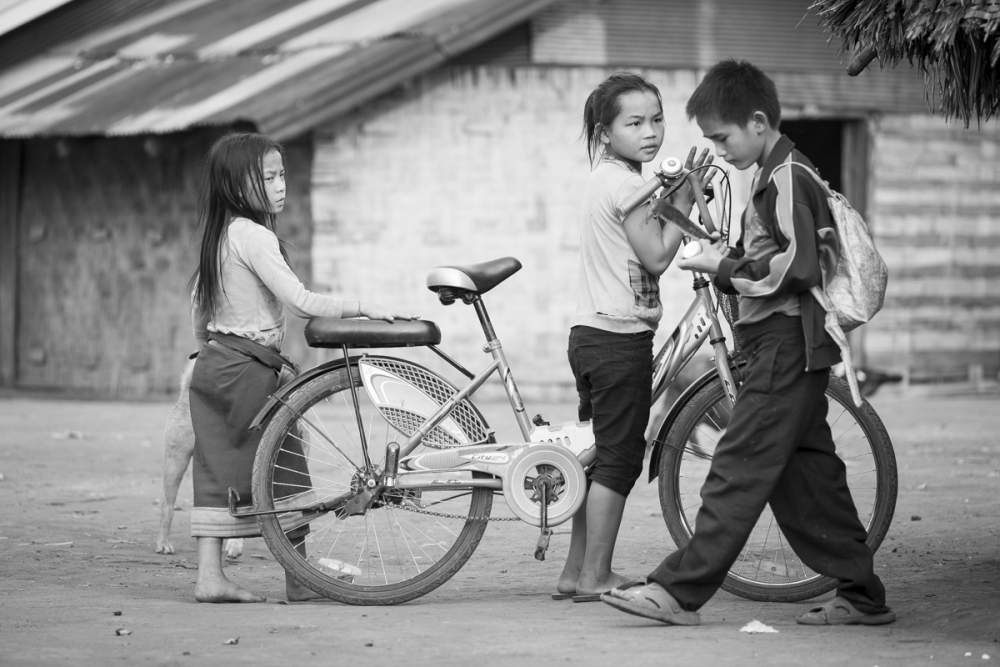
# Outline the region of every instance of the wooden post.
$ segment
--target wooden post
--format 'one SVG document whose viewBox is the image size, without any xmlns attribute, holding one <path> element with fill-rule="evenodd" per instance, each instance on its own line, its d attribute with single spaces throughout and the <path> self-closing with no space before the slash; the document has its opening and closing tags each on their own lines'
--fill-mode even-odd
<svg viewBox="0 0 1000 667">
<path fill-rule="evenodd" d="M 0 144 L 0 195 L 0 386 L 13 386 L 17 380 L 16 355 L 18 272 L 18 218 L 20 190 L 22 142 L 17 140 L 2 140 Z"/>
<path fill-rule="evenodd" d="M 867 214 L 869 186 L 871 171 L 870 146 L 870 136 L 867 120 L 848 120 L 843 123 L 841 172 L 842 193 L 852 204 L 857 211 L 871 224 Z M 867 360 L 864 337 L 864 326 L 850 333 L 849 337 L 856 367 L 866 366 Z"/>
</svg>

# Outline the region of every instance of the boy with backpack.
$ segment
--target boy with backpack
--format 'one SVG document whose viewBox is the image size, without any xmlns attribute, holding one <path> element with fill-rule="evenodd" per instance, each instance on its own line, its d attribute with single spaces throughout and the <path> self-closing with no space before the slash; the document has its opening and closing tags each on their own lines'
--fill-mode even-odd
<svg viewBox="0 0 1000 667">
<path fill-rule="evenodd" d="M 827 420 L 826 390 L 830 367 L 840 359 L 839 348 L 824 328 L 826 313 L 809 290 L 821 283 L 819 239 L 835 234 L 825 192 L 805 169 L 793 165 L 774 171 L 785 161 L 812 165 L 779 130 L 780 107 L 774 82 L 751 63 L 726 60 L 711 68 L 689 99 L 686 109 L 721 157 L 740 170 L 756 165 L 751 198 L 743 215 L 740 240 L 732 250 L 701 240 L 701 252 L 678 262 L 681 268 L 715 274 L 714 282 L 723 292 L 739 294 L 739 316 L 733 332 L 748 362 L 729 424 L 716 450 L 702 492 L 702 503 L 690 542 L 665 558 L 644 583 L 610 590 L 601 600 L 619 610 L 671 624 L 696 625 L 701 621 L 697 610 L 717 592 L 767 503 L 796 554 L 813 570 L 839 581 L 835 598 L 800 615 L 796 622 L 809 625 L 882 624 L 894 622 L 895 614 L 886 606 L 884 586 L 873 570 L 873 556 L 846 482 L 844 463 L 837 456 Z"/>
</svg>

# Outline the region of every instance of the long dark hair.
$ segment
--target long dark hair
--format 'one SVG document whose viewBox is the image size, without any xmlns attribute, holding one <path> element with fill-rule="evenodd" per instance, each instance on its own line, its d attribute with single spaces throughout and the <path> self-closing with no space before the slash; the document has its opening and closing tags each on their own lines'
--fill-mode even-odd
<svg viewBox="0 0 1000 667">
<path fill-rule="evenodd" d="M 583 119 L 583 132 L 586 139 L 588 155 L 592 164 L 598 154 L 601 131 L 610 126 L 621 111 L 620 96 L 625 93 L 634 91 L 654 93 L 662 107 L 662 99 L 658 88 L 638 75 L 626 72 L 618 72 L 609 76 L 592 91 L 586 100 Z"/>
<path fill-rule="evenodd" d="M 203 231 L 197 271 L 192 279 L 194 283 L 194 299 L 210 316 L 215 312 L 224 291 L 220 278 L 220 253 L 228 224 L 233 217 L 244 217 L 275 231 L 276 215 L 266 209 L 267 198 L 264 183 L 262 160 L 268 152 L 275 150 L 284 155 L 280 144 L 261 134 L 244 132 L 226 134 L 215 142 L 208 153 L 200 201 L 199 216 Z"/>
</svg>

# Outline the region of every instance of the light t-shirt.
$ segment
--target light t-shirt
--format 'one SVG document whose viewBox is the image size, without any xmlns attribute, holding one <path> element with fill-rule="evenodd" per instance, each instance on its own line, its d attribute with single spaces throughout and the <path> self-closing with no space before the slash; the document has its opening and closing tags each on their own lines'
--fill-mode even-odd
<svg viewBox="0 0 1000 667">
<path fill-rule="evenodd" d="M 604 157 L 592 171 L 585 196 L 585 212 L 580 231 L 580 253 L 576 310 L 570 324 L 587 326 L 618 333 L 635 333 L 655 330 L 662 315 L 658 279 L 643 267 L 626 237 L 622 204 L 645 182 L 641 175 L 620 160 Z"/>
<path fill-rule="evenodd" d="M 289 266 L 281 254 L 277 237 L 271 230 L 246 218 L 235 218 L 230 223 L 220 251 L 220 275 L 222 288 L 216 312 L 211 315 L 196 307 L 192 310 L 195 337 L 202 345 L 207 338 L 207 332 L 236 334 L 280 351 L 285 331 L 284 306 L 295 316 L 306 318 L 323 316 L 343 318 L 346 304 L 353 309 L 357 302 L 308 291 Z"/>
</svg>

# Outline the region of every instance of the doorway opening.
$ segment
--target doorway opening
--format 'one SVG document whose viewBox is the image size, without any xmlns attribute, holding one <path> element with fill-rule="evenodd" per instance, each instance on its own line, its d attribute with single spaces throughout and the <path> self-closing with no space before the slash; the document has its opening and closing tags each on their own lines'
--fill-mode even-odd
<svg viewBox="0 0 1000 667">
<path fill-rule="evenodd" d="M 796 118 L 781 121 L 780 128 L 812 162 L 824 180 L 828 181 L 831 188 L 843 194 L 862 215 L 866 214 L 867 202 L 869 139 L 865 121 L 858 119 L 830 118 L 816 119 Z"/>
</svg>

